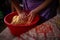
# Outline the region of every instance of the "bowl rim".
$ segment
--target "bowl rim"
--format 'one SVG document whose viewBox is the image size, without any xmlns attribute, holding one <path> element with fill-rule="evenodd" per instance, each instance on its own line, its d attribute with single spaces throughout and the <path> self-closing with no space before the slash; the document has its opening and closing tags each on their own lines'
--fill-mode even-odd
<svg viewBox="0 0 60 40">
<path fill-rule="evenodd" d="M 10 15 L 12 15 L 12 13 L 7 14 L 4 18 L 4 21 L 6 25 L 15 26 L 30 26 L 35 24 L 37 24 L 35 23 L 39 21 L 39 17 L 38 15 L 35 17 L 38 17 L 37 19 L 38 20 L 28 25 L 18 24 L 15 25 L 15 24 L 8 23 L 6 20 L 6 18 Z"/>
</svg>

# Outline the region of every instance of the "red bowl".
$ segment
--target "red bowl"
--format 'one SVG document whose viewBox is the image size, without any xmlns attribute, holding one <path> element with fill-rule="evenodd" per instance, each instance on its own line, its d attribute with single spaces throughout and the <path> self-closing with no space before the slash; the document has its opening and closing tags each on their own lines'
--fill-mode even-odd
<svg viewBox="0 0 60 40">
<path fill-rule="evenodd" d="M 18 36 L 21 34 L 26 32 L 32 28 L 36 26 L 36 24 L 39 20 L 39 16 L 36 16 L 35 18 L 30 25 L 26 25 L 16 24 L 18 25 L 11 24 L 11 23 L 13 16 L 17 15 L 17 12 L 13 12 L 5 16 L 4 21 L 5 23 L 8 27 L 13 35 Z M 27 11 L 27 13 L 28 13 L 28 12 Z"/>
</svg>

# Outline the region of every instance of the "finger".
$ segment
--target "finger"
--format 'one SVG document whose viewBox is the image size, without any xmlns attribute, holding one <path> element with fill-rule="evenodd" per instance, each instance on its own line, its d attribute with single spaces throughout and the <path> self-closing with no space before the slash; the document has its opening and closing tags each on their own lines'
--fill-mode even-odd
<svg viewBox="0 0 60 40">
<path fill-rule="evenodd" d="M 29 20 L 28 18 L 27 24 L 31 24 L 31 23 L 33 19 L 33 17 L 29 17 Z"/>
<path fill-rule="evenodd" d="M 32 16 L 27 20 L 30 22 L 32 22 L 33 18 Z"/>
<path fill-rule="evenodd" d="M 27 17 L 30 17 L 30 14 L 28 14 Z"/>
<path fill-rule="evenodd" d="M 29 17 L 32 16 L 32 15 L 31 11 L 27 16 Z"/>
</svg>

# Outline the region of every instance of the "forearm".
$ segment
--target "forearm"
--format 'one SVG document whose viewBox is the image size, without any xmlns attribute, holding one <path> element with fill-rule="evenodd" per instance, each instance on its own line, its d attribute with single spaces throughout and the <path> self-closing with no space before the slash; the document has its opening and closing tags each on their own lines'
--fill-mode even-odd
<svg viewBox="0 0 60 40">
<path fill-rule="evenodd" d="M 13 8 L 14 7 L 17 11 L 21 12 L 22 9 L 21 8 L 19 5 L 19 3 L 14 0 L 11 0 L 11 4 Z"/>
<path fill-rule="evenodd" d="M 13 13 L 15 9 L 13 4 L 11 2 L 11 10 Z"/>
<path fill-rule="evenodd" d="M 53 0 L 45 0 L 43 3 L 36 8 L 34 9 L 35 13 L 37 13 L 47 7 L 52 1 Z"/>
</svg>

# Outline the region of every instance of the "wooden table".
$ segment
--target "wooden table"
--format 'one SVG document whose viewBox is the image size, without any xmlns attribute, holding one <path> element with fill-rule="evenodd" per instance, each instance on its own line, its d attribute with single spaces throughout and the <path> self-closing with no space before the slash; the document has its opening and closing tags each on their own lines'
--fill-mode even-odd
<svg viewBox="0 0 60 40">
<path fill-rule="evenodd" d="M 53 18 L 40 25 L 39 25 L 35 28 L 34 28 L 27 32 L 22 34 L 21 36 L 20 34 L 20 38 L 13 36 L 10 31 L 8 27 L 5 27 L 7 28 L 3 30 L 0 34 L 0 40 L 60 40 L 60 36 L 58 35 L 60 35 L 60 31 L 57 26 L 59 26 L 55 24 L 57 23 L 55 22 L 57 19 L 57 17 L 60 17 L 58 15 Z"/>
</svg>

